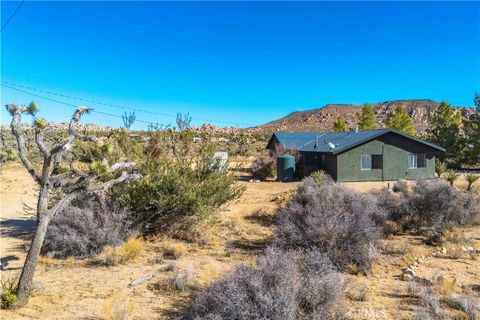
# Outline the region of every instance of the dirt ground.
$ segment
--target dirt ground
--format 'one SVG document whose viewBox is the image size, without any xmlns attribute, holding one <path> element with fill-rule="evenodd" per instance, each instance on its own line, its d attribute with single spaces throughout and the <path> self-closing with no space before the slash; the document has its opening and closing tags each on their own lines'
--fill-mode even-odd
<svg viewBox="0 0 480 320">
<path fill-rule="evenodd" d="M 80 261 L 73 259 L 59 260 L 42 257 L 35 276 L 35 289 L 27 307 L 17 310 L 0 310 L 0 319 L 170 319 L 182 305 L 210 283 L 233 269 L 237 263 L 253 264 L 270 240 L 272 234 L 271 221 L 273 211 L 294 191 L 299 183 L 257 182 L 241 181 L 246 189 L 241 197 L 225 206 L 219 213 L 216 223 L 192 242 L 158 238 L 143 240 L 144 250 L 138 258 L 126 264 L 108 267 L 97 263 L 94 259 Z M 348 291 L 345 308 L 352 319 L 411 319 L 422 307 L 421 303 L 409 294 L 407 282 L 401 280 L 402 269 L 406 266 L 406 257 L 415 253 L 429 254 L 439 248 L 425 247 L 419 238 L 409 235 L 399 235 L 383 241 L 380 257 L 369 276 L 346 274 Z M 23 211 L 22 202 L 34 206 L 34 184 L 27 172 L 17 164 L 4 167 L 0 175 L 1 189 L 1 258 L 8 261 L 7 270 L 0 272 L 2 277 L 17 274 L 26 253 L 22 250 L 34 222 Z M 446 254 L 433 257 L 429 256 L 416 270 L 418 281 L 429 284 L 440 275 L 454 276 L 458 281 L 455 290 L 461 293 L 480 285 L 480 260 L 462 256 L 454 259 Z M 382 187 L 384 183 L 348 183 L 347 185 L 362 192 Z M 480 249 L 480 228 L 470 228 L 462 231 L 473 237 L 473 247 Z M 186 290 L 176 290 L 169 286 L 173 277 L 183 277 L 186 284 Z M 135 287 L 128 286 L 134 279 L 154 275 L 152 280 Z M 163 254 L 165 246 L 173 247 L 178 253 L 176 258 L 164 258 Z M 480 294 L 472 291 L 476 298 L 480 298 Z"/>
</svg>

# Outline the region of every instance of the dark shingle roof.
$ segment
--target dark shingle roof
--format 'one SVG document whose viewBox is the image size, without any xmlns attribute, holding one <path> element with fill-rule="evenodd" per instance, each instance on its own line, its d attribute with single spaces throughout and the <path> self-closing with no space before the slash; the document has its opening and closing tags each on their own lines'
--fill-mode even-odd
<svg viewBox="0 0 480 320">
<path fill-rule="evenodd" d="M 315 152 L 337 154 L 350 149 L 356 146 L 388 133 L 394 133 L 415 141 L 437 150 L 440 151 L 445 151 L 445 149 L 437 145 L 413 137 L 396 130 L 386 128 L 388 129 L 381 129 L 353 132 L 355 131 L 347 132 L 277 132 L 273 134 L 284 147 L 294 148 L 299 151 L 310 152 Z"/>
</svg>

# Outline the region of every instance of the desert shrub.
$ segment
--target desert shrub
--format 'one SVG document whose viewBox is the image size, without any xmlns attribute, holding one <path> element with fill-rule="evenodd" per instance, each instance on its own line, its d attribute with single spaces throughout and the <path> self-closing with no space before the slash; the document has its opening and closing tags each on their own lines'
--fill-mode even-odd
<svg viewBox="0 0 480 320">
<path fill-rule="evenodd" d="M 422 180 L 416 182 L 409 191 L 404 191 L 394 194 L 385 189 L 373 194 L 377 200 L 377 205 L 386 212 L 389 220 L 396 223 L 400 224 L 404 230 L 423 231 L 432 233 L 428 237 L 440 237 L 444 230 L 459 226 L 476 224 L 480 223 L 480 197 L 472 193 L 459 191 L 444 180 Z"/>
<path fill-rule="evenodd" d="M 286 148 L 282 146 L 277 145 L 274 151 L 270 150 L 266 151 L 255 159 L 253 161 L 251 165 L 251 170 L 253 178 L 257 179 L 264 180 L 268 178 L 274 178 L 276 175 L 276 162 L 279 155 L 285 154 L 289 154 L 295 156 L 297 165 L 299 162 L 299 158 L 300 156 L 297 150 L 293 148 Z"/>
<path fill-rule="evenodd" d="M 0 148 L 0 162 L 15 161 L 17 158 L 18 160 L 18 153 L 15 148 L 11 148 L 7 147 L 8 148 Z"/>
<path fill-rule="evenodd" d="M 59 258 L 65 258 L 70 256 L 74 256 L 80 258 L 84 258 L 97 255 L 106 245 L 117 246 L 122 243 L 135 232 L 134 224 L 131 218 L 131 214 L 120 206 L 115 200 L 110 197 L 101 197 L 93 194 L 83 193 L 61 212 L 52 219 L 48 228 L 42 250 L 43 253 L 48 253 L 54 257 Z"/>
<path fill-rule="evenodd" d="M 466 314 L 469 320 L 473 320 L 480 319 L 480 303 L 479 299 L 472 296 L 465 295 L 461 295 L 456 293 L 452 293 L 448 298 L 447 301 L 450 306 L 456 309 L 460 310 Z"/>
<path fill-rule="evenodd" d="M 411 193 L 404 195 L 407 205 L 407 214 L 411 216 L 411 227 L 417 228 L 426 227 L 439 231 L 457 226 L 476 224 L 480 223 L 480 198 L 472 193 L 465 193 L 457 190 L 446 182 L 439 180 L 425 181 L 418 181 L 413 187 Z"/>
<path fill-rule="evenodd" d="M 275 222 L 275 233 L 274 240 L 277 245 L 284 248 L 314 248 L 327 255 L 334 264 L 341 270 L 346 270 L 348 264 L 355 264 L 365 271 L 370 268 L 372 262 L 376 255 L 376 246 L 381 234 L 382 226 L 385 221 L 384 212 L 379 209 L 373 196 L 362 194 L 328 180 L 319 184 L 308 176 L 301 184 L 292 200 L 283 208 L 279 209 Z"/>
<path fill-rule="evenodd" d="M 244 189 L 236 184 L 236 179 L 225 170 L 221 170 L 219 161 L 213 159 L 213 152 L 200 152 L 199 156 L 194 158 L 186 157 L 170 158 L 164 157 L 143 163 L 139 170 L 144 178 L 139 181 L 116 189 L 113 193 L 123 206 L 131 210 L 142 224 L 143 231 L 149 233 L 170 232 L 179 236 L 187 236 L 200 225 L 208 220 L 218 207 L 226 202 L 239 196 Z"/>
<path fill-rule="evenodd" d="M 440 305 L 440 301 L 437 295 L 430 289 L 423 286 L 419 286 L 412 283 L 409 288 L 410 294 L 417 296 L 420 300 L 425 308 L 426 308 L 426 312 L 422 312 L 419 314 L 421 319 L 433 317 L 433 319 L 440 319 L 444 318 L 444 314 L 441 309 Z"/>
<path fill-rule="evenodd" d="M 176 242 L 172 240 L 165 239 L 161 245 L 161 249 L 163 258 L 170 259 L 177 259 L 179 258 L 187 252 L 187 248 L 184 244 L 180 242 Z"/>
<path fill-rule="evenodd" d="M 259 258 L 256 268 L 243 265 L 236 268 L 234 272 L 225 278 L 216 282 L 207 290 L 199 295 L 190 307 L 184 311 L 182 319 L 283 319 L 336 319 L 341 317 L 339 303 L 343 295 L 343 281 L 327 257 L 317 251 L 284 251 L 277 248 L 270 247 L 267 251 L 265 256 Z"/>
<path fill-rule="evenodd" d="M 439 161 L 437 160 L 435 163 L 435 170 L 439 178 L 440 177 L 447 171 L 447 166 L 445 162 Z"/>
<path fill-rule="evenodd" d="M 392 190 L 395 192 L 400 192 L 404 193 L 408 192 L 408 182 L 405 180 L 398 180 L 393 186 Z"/>
<path fill-rule="evenodd" d="M 256 179 L 263 180 L 275 177 L 276 173 L 276 159 L 270 150 L 254 159 L 251 165 L 252 177 Z"/>
</svg>

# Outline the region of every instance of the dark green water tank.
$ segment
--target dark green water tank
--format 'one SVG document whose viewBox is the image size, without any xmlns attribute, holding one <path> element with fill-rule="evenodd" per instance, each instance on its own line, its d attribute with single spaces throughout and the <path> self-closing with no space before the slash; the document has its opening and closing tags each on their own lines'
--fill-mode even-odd
<svg viewBox="0 0 480 320">
<path fill-rule="evenodd" d="M 294 156 L 287 154 L 283 154 L 277 157 L 277 181 L 284 182 L 289 182 L 294 180 L 295 176 L 295 165 L 296 167 L 295 161 L 296 161 Z"/>
</svg>

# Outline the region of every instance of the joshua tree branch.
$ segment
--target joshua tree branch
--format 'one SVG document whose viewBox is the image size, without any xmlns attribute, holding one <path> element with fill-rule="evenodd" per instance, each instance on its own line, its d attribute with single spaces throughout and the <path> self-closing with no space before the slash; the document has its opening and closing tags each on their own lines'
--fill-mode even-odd
<svg viewBox="0 0 480 320">
<path fill-rule="evenodd" d="M 39 150 L 45 158 L 50 156 L 50 154 L 44 143 L 44 140 L 43 131 L 37 129 L 35 133 L 35 141 L 37 145 Z"/>
<path fill-rule="evenodd" d="M 26 155 L 25 145 L 25 141 L 21 127 L 21 113 L 26 112 L 26 108 L 11 104 L 7 105 L 7 109 L 12 116 L 11 127 L 12 132 L 15 137 L 17 141 L 19 156 L 23 164 L 26 168 L 35 181 L 40 184 L 41 182 L 41 178 L 40 176 L 33 167 Z"/>
<path fill-rule="evenodd" d="M 78 123 L 83 113 L 88 113 L 90 109 L 79 107 L 75 112 L 70 122 L 68 130 L 68 136 L 66 140 L 57 144 L 51 149 L 50 153 L 54 155 L 55 154 L 62 151 L 70 148 L 72 142 L 76 136 L 76 126 Z"/>
</svg>

